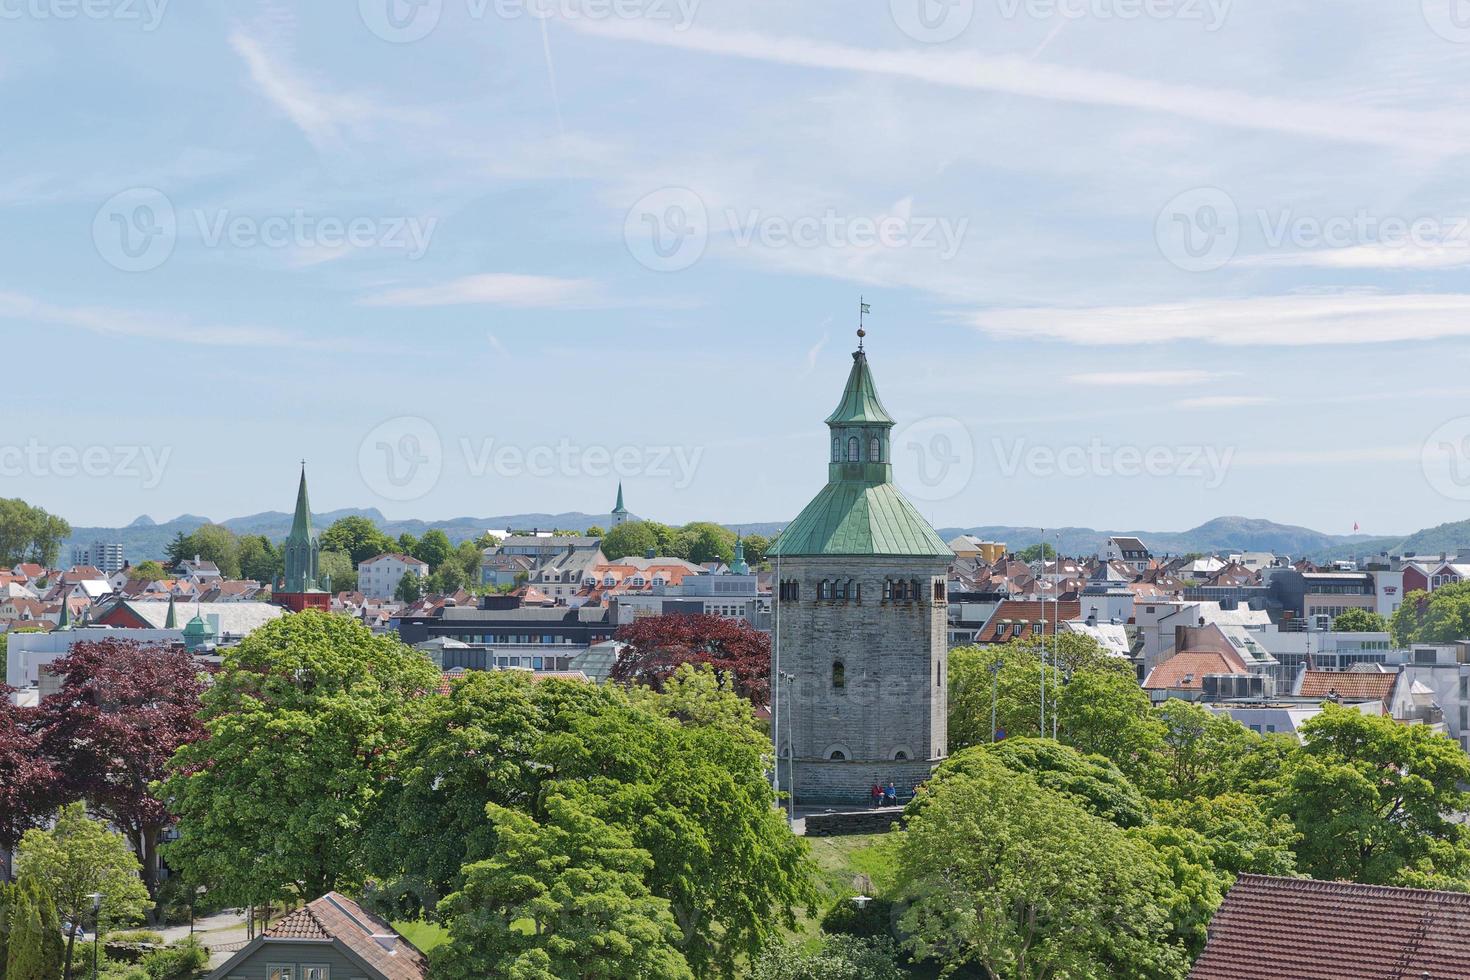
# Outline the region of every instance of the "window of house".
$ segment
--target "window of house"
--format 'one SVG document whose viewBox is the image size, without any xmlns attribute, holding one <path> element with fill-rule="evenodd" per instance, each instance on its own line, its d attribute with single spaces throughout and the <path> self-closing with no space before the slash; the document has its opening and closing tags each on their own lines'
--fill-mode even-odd
<svg viewBox="0 0 1470 980">
<path fill-rule="evenodd" d="M 292 965 L 276 964 L 268 964 L 267 969 L 267 980 L 296 980 L 294 969 Z"/>
<path fill-rule="evenodd" d="M 330 980 L 330 968 L 325 965 L 317 965 L 303 964 L 301 967 L 301 980 Z"/>
<path fill-rule="evenodd" d="M 837 689 L 841 689 L 845 688 L 845 664 L 841 661 L 834 661 L 832 668 L 832 686 Z"/>
</svg>

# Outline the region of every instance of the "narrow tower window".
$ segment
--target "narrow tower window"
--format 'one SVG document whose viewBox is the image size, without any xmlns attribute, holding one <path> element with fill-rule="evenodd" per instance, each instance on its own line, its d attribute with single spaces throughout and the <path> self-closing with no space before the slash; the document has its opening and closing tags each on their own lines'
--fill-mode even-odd
<svg viewBox="0 0 1470 980">
<path fill-rule="evenodd" d="M 881 462 L 881 443 L 879 438 L 874 437 L 870 440 L 869 451 L 869 462 Z"/>
<path fill-rule="evenodd" d="M 836 689 L 841 689 L 845 688 L 845 664 L 841 661 L 834 661 L 832 668 L 832 686 Z"/>
<path fill-rule="evenodd" d="M 861 448 L 859 439 L 855 436 L 851 436 L 848 441 L 848 445 L 847 458 L 848 462 L 861 462 Z"/>
</svg>

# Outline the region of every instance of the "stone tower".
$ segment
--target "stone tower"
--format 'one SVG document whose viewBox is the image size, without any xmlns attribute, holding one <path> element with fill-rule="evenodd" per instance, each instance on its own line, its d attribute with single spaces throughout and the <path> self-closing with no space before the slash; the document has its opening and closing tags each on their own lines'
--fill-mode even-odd
<svg viewBox="0 0 1470 980">
<path fill-rule="evenodd" d="M 778 576 L 774 656 L 780 659 L 776 725 L 781 786 L 802 803 L 864 803 L 872 784 L 893 782 L 904 793 L 926 779 L 947 751 L 947 580 L 953 552 L 893 483 L 890 438 L 894 422 L 879 399 L 865 352 L 860 342 L 839 406 L 826 421 L 830 431 L 828 483 L 783 531 L 768 551 Z"/>
</svg>

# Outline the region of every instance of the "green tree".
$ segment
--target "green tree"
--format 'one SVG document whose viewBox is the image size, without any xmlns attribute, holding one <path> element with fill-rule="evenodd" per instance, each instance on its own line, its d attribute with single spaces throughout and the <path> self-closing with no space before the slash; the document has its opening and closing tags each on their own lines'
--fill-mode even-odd
<svg viewBox="0 0 1470 980">
<path fill-rule="evenodd" d="M 15 886 L 0 877 L 0 980 L 4 980 L 13 905 L 15 901 Z"/>
<path fill-rule="evenodd" d="M 496 855 L 466 868 L 464 888 L 445 899 L 443 912 L 450 924 L 451 942 L 437 950 L 432 966 L 437 977 L 473 980 L 491 976 L 561 980 L 565 978 L 624 978 L 628 980 L 692 978 L 693 974 L 677 946 L 679 934 L 667 901 L 650 894 L 643 878 L 653 861 L 647 852 L 637 847 L 626 829 L 605 823 L 565 797 L 552 796 L 546 802 L 547 818 L 541 824 L 522 813 L 492 804 L 486 809 L 496 840 Z"/>
<path fill-rule="evenodd" d="M 22 562 L 34 562 L 47 567 L 53 567 L 58 559 L 61 544 L 71 533 L 71 526 L 61 518 L 47 513 L 44 509 L 32 506 L 19 499 L 0 499 L 0 566 L 8 568 Z"/>
<path fill-rule="evenodd" d="M 912 808 L 908 823 L 898 840 L 900 895 L 910 902 L 900 922 L 917 957 L 934 959 L 944 973 L 980 965 L 993 976 L 1017 980 L 1048 977 L 1184 978 L 1189 966 L 1185 948 L 1174 934 L 1169 914 L 1176 900 L 1172 877 L 1152 847 L 1088 812 L 1066 795 L 1044 789 L 1029 775 L 1010 770 L 997 759 L 983 756 L 962 770 L 938 774 Z"/>
<path fill-rule="evenodd" d="M 1018 559 L 1027 563 L 1045 560 L 1050 561 L 1057 556 L 1056 550 L 1050 543 L 1041 542 L 1024 549 L 1017 554 Z"/>
<path fill-rule="evenodd" d="M 1439 587 L 1431 593 L 1421 591 L 1410 592 L 1390 620 L 1389 629 L 1396 645 L 1402 647 L 1417 643 L 1448 643 L 1470 636 L 1470 582 L 1461 582 Z"/>
<path fill-rule="evenodd" d="M 1460 788 L 1470 779 L 1470 759 L 1455 741 L 1424 726 L 1400 724 L 1388 717 L 1365 715 L 1353 709 L 1330 706 L 1301 726 L 1302 748 L 1289 762 L 1275 806 L 1292 820 L 1303 837 L 1296 850 L 1300 870 L 1317 879 L 1355 881 L 1367 884 L 1467 888 L 1466 877 L 1470 870 L 1470 833 L 1454 817 L 1470 808 L 1470 796 Z"/>
<path fill-rule="evenodd" d="M 410 704 L 439 685 L 439 673 L 428 659 L 389 636 L 377 636 L 350 618 L 309 611 L 275 620 L 224 652 L 223 667 L 204 696 L 202 716 L 210 738 L 181 749 L 173 759 L 162 797 L 174 800 L 180 838 L 164 850 L 171 866 L 190 880 L 210 882 L 212 895 L 235 904 L 322 894 L 360 884 L 362 820 L 382 789 L 388 758 L 406 740 Z"/>
<path fill-rule="evenodd" d="M 331 592 L 354 592 L 358 586 L 358 573 L 348 554 L 342 551 L 321 551 L 319 562 L 319 571 L 322 582 L 330 584 Z"/>
<path fill-rule="evenodd" d="M 156 582 L 168 578 L 168 573 L 161 563 L 155 560 L 146 560 L 129 569 L 130 578 L 146 582 Z"/>
<path fill-rule="evenodd" d="M 407 532 L 402 532 L 398 539 L 398 552 L 413 556 L 417 550 L 419 542 L 415 536 Z"/>
<path fill-rule="evenodd" d="M 1157 802 L 1154 808 L 1155 819 L 1161 824 L 1182 828 L 1199 834 L 1209 844 L 1211 864 L 1232 876 L 1246 873 L 1289 877 L 1296 873 L 1294 849 L 1300 837 L 1290 820 L 1270 812 L 1261 800 L 1243 793 L 1232 793 L 1211 798 Z"/>
<path fill-rule="evenodd" d="M 652 522 L 640 521 L 624 523 L 613 529 L 603 538 L 601 547 L 604 554 L 609 560 L 617 560 L 628 556 L 641 557 L 649 551 L 659 551 L 659 538 Z"/>
<path fill-rule="evenodd" d="M 61 926 L 54 901 L 43 885 L 33 877 L 27 876 L 16 883 L 12 891 L 12 902 L 8 918 L 9 926 L 4 975 L 6 980 L 56 980 L 64 974 L 66 958 Z"/>
<path fill-rule="evenodd" d="M 240 566 L 240 573 L 243 578 L 267 584 L 271 584 L 284 573 L 284 560 L 282 552 L 265 535 L 248 535 L 240 538 L 238 555 Z"/>
<path fill-rule="evenodd" d="M 605 529 L 598 525 L 594 525 L 587 528 L 584 534 L 585 537 L 594 538 L 603 538 L 607 533 Z"/>
<path fill-rule="evenodd" d="M 1164 727 L 1157 782 L 1152 794 L 1163 799 L 1190 799 L 1221 794 L 1236 788 L 1239 762 L 1261 741 L 1261 737 L 1227 716 L 1218 715 L 1204 707 L 1178 699 L 1168 699 L 1154 711 Z"/>
<path fill-rule="evenodd" d="M 794 944 L 779 944 L 769 947 L 756 962 L 752 975 L 753 980 L 903 980 L 908 975 L 897 965 L 898 951 L 891 939 L 884 937 L 863 938 L 844 935 L 825 936 L 818 948 L 810 950 Z"/>
<path fill-rule="evenodd" d="M 1155 716 L 1148 696 L 1139 686 L 1130 664 L 1122 660 L 1076 670 L 1062 688 L 1055 709 L 1060 720 L 1059 733 L 1060 740 L 1082 752 L 1099 755 L 1110 760 L 1137 785 L 1148 785 L 1152 780 L 1164 734 L 1164 726 Z"/>
<path fill-rule="evenodd" d="M 425 580 L 422 576 L 412 573 L 404 574 L 395 590 L 394 598 L 398 601 L 411 604 L 421 599 L 424 594 L 424 584 Z"/>
<path fill-rule="evenodd" d="M 733 560 L 736 535 L 722 526 L 707 522 L 695 522 L 684 526 L 680 531 L 688 538 L 689 546 L 688 560 L 696 564 L 715 562 L 729 563 Z"/>
<path fill-rule="evenodd" d="M 431 571 L 437 571 L 442 564 L 454 553 L 454 548 L 444 531 L 437 529 L 431 529 L 418 541 L 411 555 L 426 563 L 430 566 Z"/>
<path fill-rule="evenodd" d="M 197 555 L 201 560 L 214 562 L 225 579 L 238 579 L 240 575 L 239 540 L 231 530 L 221 525 L 205 524 L 188 535 L 179 534 L 168 548 L 168 556 L 171 566 L 177 566 L 180 561 L 194 559 Z"/>
<path fill-rule="evenodd" d="M 770 540 L 767 536 L 759 534 L 746 534 L 743 539 L 747 563 L 754 567 L 767 561 L 767 555 L 770 545 Z"/>
<path fill-rule="evenodd" d="M 100 893 L 105 897 L 100 913 L 103 929 L 114 923 L 137 921 L 152 904 L 149 894 L 140 877 L 141 866 L 123 837 L 87 816 L 85 804 L 79 802 L 63 807 L 52 831 L 29 830 L 21 841 L 17 862 L 21 877 L 33 880 L 55 903 L 57 915 L 66 923 L 65 977 L 70 978 L 76 934 L 93 919 L 91 894 Z"/>
<path fill-rule="evenodd" d="M 1155 823 L 1128 830 L 1128 835 L 1148 848 L 1157 858 L 1168 873 L 1172 887 L 1166 894 L 1166 910 L 1171 934 L 1186 950 L 1191 960 L 1202 951 L 1208 936 L 1208 926 L 1234 879 L 1213 864 L 1211 845 L 1203 835 L 1188 829 L 1172 825 Z"/>
<path fill-rule="evenodd" d="M 943 763 L 945 769 L 963 768 L 976 752 L 986 753 L 1002 762 L 1007 768 L 1031 775 L 1041 787 L 1069 795 L 1090 812 L 1122 828 L 1140 826 L 1149 820 L 1148 806 L 1145 800 L 1114 764 L 1100 755 L 1088 755 L 1049 739 L 1013 738 L 962 752 Z"/>
<path fill-rule="evenodd" d="M 1334 618 L 1332 627 L 1335 632 L 1357 633 L 1362 632 L 1384 632 L 1388 630 L 1388 623 L 1383 616 L 1375 612 L 1359 608 L 1350 608 L 1339 614 Z"/>
<path fill-rule="evenodd" d="M 362 516 L 349 516 L 337 520 L 321 534 L 320 543 L 323 550 L 343 551 L 349 555 L 354 567 L 364 561 L 393 550 L 395 544 L 369 519 Z"/>
</svg>

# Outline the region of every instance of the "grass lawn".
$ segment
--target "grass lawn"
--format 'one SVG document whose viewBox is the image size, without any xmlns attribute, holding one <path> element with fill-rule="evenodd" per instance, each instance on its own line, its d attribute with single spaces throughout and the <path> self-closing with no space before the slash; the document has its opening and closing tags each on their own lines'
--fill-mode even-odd
<svg viewBox="0 0 1470 980">
<path fill-rule="evenodd" d="M 448 931 L 439 925 L 420 921 L 402 921 L 392 923 L 393 927 L 415 947 L 426 954 L 448 940 Z"/>
</svg>

